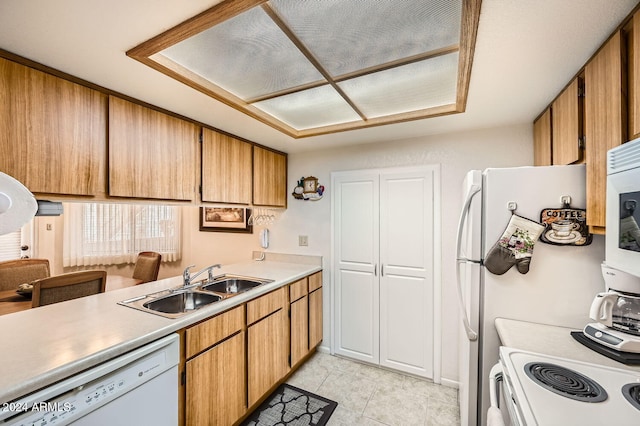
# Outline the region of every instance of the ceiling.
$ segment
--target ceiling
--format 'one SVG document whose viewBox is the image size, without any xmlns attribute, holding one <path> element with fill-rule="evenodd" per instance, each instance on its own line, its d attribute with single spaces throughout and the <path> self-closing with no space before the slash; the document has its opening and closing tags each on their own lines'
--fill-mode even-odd
<svg viewBox="0 0 640 426">
<path fill-rule="evenodd" d="M 142 64 L 126 56 L 124 52 L 216 4 L 217 0 L 114 0 L 103 2 L 80 0 L 1 0 L 0 5 L 0 48 L 105 87 L 197 120 L 236 135 L 289 153 L 347 145 L 389 141 L 484 128 L 530 123 L 568 82 L 638 2 L 633 0 L 483 0 L 477 37 L 466 112 L 458 114 L 299 139 L 295 139 Z"/>
<path fill-rule="evenodd" d="M 241 10 L 236 2 L 224 2 L 128 51 L 127 55 L 295 138 L 313 136 L 464 111 L 481 0 L 467 0 L 468 7 L 462 8 L 462 0 L 360 0 L 356 1 L 326 0 L 309 2 L 294 0 L 252 0 Z"/>
</svg>

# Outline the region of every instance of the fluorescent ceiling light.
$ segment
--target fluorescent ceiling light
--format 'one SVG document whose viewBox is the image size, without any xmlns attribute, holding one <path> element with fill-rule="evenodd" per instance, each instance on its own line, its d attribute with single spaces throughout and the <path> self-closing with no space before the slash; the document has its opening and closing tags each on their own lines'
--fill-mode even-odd
<svg viewBox="0 0 640 426">
<path fill-rule="evenodd" d="M 464 112 L 481 0 L 314 0 L 228 0 L 128 51 L 128 55 L 295 138 Z"/>
</svg>

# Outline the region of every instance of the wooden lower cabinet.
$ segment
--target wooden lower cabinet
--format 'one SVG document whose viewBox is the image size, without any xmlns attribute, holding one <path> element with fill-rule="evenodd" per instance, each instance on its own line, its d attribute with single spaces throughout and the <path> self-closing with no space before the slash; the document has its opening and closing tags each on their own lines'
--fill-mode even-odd
<svg viewBox="0 0 640 426">
<path fill-rule="evenodd" d="M 323 297 L 322 288 L 318 288 L 317 290 L 309 293 L 308 297 L 309 309 L 308 307 L 309 329 L 308 333 L 309 345 L 310 350 L 314 348 L 319 344 L 320 344 L 323 338 Z"/>
<path fill-rule="evenodd" d="M 241 305 L 188 328 L 184 331 L 184 357 L 186 361 L 184 367 L 184 424 L 188 426 L 211 425 L 230 425 L 243 416 L 246 412 L 246 354 L 245 306 Z"/>
<path fill-rule="evenodd" d="M 248 392 L 248 406 L 253 405 L 288 373 L 288 324 L 286 310 L 282 308 L 247 328 Z"/>
<path fill-rule="evenodd" d="M 306 294 L 301 298 L 292 302 L 290 306 L 291 347 L 291 354 L 290 365 L 293 366 L 303 359 L 309 352 L 309 312 L 308 297 Z"/>
<path fill-rule="evenodd" d="M 209 425 L 227 426 L 232 424 L 243 416 L 246 410 L 245 332 L 242 331 L 190 360 L 186 362 L 186 425 L 190 426 Z"/>
<path fill-rule="evenodd" d="M 258 297 L 243 304 L 180 331 L 183 343 L 180 370 L 183 378 L 179 398 L 181 409 L 180 425 L 192 426 L 209 425 L 235 425 L 250 414 L 248 410 L 253 409 L 294 370 L 299 367 L 322 340 L 322 273 L 319 272 Z"/>
</svg>

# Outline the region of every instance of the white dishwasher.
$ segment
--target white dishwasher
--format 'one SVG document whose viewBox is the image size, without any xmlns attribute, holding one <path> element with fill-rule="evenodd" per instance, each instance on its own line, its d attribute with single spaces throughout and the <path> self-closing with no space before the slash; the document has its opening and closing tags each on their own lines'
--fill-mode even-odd
<svg viewBox="0 0 640 426">
<path fill-rule="evenodd" d="M 3 405 L 0 411 L 0 425 L 63 425 L 72 424 L 76 426 L 89 425 L 93 426 L 110 425 L 178 425 L 178 383 L 179 337 L 176 333 L 132 351 L 24 397 Z"/>
</svg>

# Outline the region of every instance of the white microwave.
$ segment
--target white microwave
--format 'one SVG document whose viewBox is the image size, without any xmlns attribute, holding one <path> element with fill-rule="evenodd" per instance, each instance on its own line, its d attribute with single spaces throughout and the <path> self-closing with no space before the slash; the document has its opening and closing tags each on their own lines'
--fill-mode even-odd
<svg viewBox="0 0 640 426">
<path fill-rule="evenodd" d="M 607 160 L 607 193 L 606 226 L 606 264 L 612 267 L 640 277 L 640 137 L 608 151 Z"/>
</svg>

